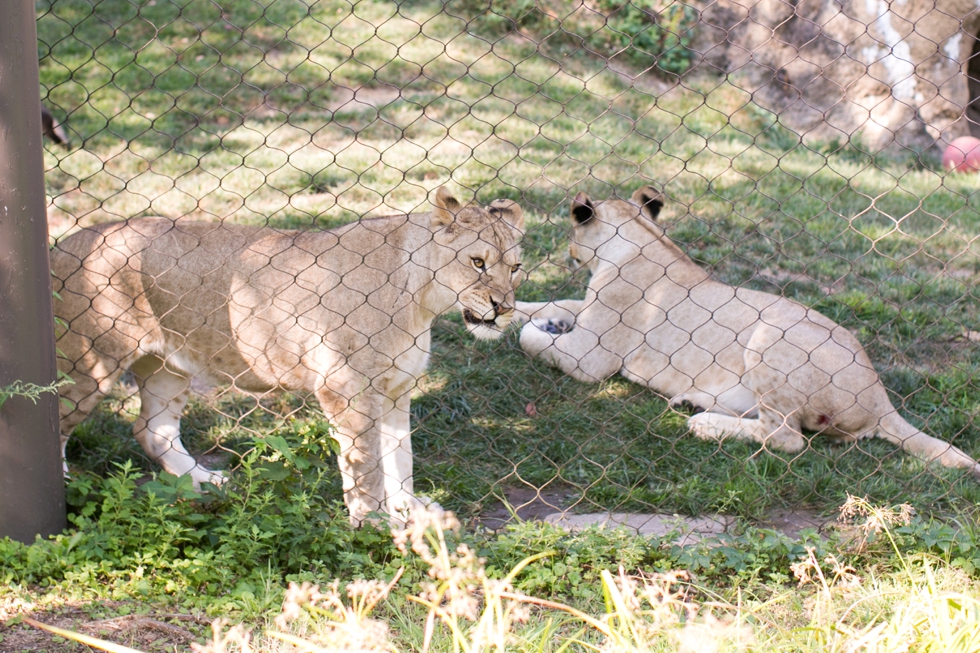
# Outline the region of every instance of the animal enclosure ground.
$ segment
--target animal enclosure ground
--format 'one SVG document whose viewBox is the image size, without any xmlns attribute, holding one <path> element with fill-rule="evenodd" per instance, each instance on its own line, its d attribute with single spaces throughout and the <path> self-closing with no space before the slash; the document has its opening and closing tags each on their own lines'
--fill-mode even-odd
<svg viewBox="0 0 980 653">
<path fill-rule="evenodd" d="M 317 230 L 371 215 L 428 209 L 427 194 L 445 182 L 462 198 L 519 200 L 529 219 L 521 300 L 582 296 L 588 278 L 569 270 L 565 247 L 569 199 L 580 189 L 597 198 L 622 197 L 648 182 L 662 186 L 669 201 L 662 214 L 670 237 L 721 280 L 792 297 L 842 323 L 864 343 L 902 415 L 924 430 L 980 457 L 977 282 L 980 205 L 974 176 L 946 175 L 930 153 L 865 151 L 859 134 L 823 142 L 803 140 L 758 106 L 737 79 L 641 72 L 642 58 L 594 46 L 618 42 L 611 23 L 587 36 L 577 3 L 515 1 L 498 10 L 535 14 L 516 29 L 485 9 L 485 0 L 426 2 L 258 0 L 38 0 L 42 98 L 72 132 L 75 150 L 46 146 L 49 227 L 54 239 L 91 224 L 149 214 Z M 593 386 L 576 382 L 524 356 L 513 331 L 500 342 L 475 342 L 454 316 L 435 323 L 432 366 L 412 400 L 418 489 L 459 513 L 470 528 L 458 536 L 486 560 L 488 575 L 499 579 L 530 554 L 551 552 L 515 577 L 515 589 L 599 614 L 606 610 L 599 574 L 620 569 L 642 575 L 682 568 L 693 574 L 684 596 L 738 607 L 723 614 L 751 625 L 755 650 L 821 651 L 853 644 L 861 629 L 886 625 L 904 647 L 933 636 L 914 607 L 931 606 L 977 630 L 980 486 L 960 473 L 925 464 L 880 441 L 835 445 L 818 438 L 798 457 L 774 454 L 744 443 L 712 444 L 695 439 L 661 396 L 618 377 Z M 390 580 L 404 566 L 400 584 L 378 610 L 400 651 L 423 649 L 425 611 L 407 598 L 430 578 L 418 559 L 398 553 L 386 529 L 349 529 L 327 426 L 311 401 L 293 395 L 247 396 L 199 386 L 182 423 L 184 441 L 212 467 L 233 467 L 230 484 L 202 495 L 146 460 L 130 434 L 140 404 L 125 381 L 76 432 L 68 451 L 70 532 L 30 547 L 0 540 L 0 650 L 80 650 L 3 620 L 22 613 L 155 652 L 184 645 L 174 636 L 126 629 L 135 614 L 171 624 L 203 640 L 205 624 L 165 617 L 179 613 L 204 622 L 219 616 L 262 629 L 270 626 L 290 581 L 326 584 L 333 578 Z M 523 515 L 541 516 L 545 510 L 734 514 L 736 526 L 711 546 L 683 548 L 616 530 L 568 533 L 541 522 L 511 524 L 494 533 L 478 528 L 510 514 L 504 498 Z M 849 492 L 886 506 L 908 501 L 920 514 L 908 524 L 863 542 L 853 529 L 811 528 L 833 520 Z M 513 633 L 515 649 L 558 653 L 579 627 L 541 611 Z M 791 568 L 807 559 L 807 545 L 831 575 L 830 555 L 854 569 L 860 583 L 798 587 Z M 453 651 L 453 639 L 438 630 L 430 651 Z M 288 650 L 260 635 L 257 652 Z M 955 650 L 934 638 L 934 650 Z"/>
<path fill-rule="evenodd" d="M 46 155 L 50 223 L 54 237 L 99 221 L 153 214 L 317 229 L 381 212 L 427 210 L 426 193 L 446 182 L 483 203 L 502 196 L 521 202 L 530 219 L 525 245 L 529 278 L 518 298 L 530 300 L 580 295 L 587 279 L 568 270 L 565 255 L 568 197 L 582 189 L 596 197 L 625 196 L 644 182 L 660 184 L 670 199 L 662 215 L 672 238 L 723 281 L 783 294 L 821 311 L 851 329 L 866 346 L 901 412 L 914 424 L 976 456 L 980 454 L 975 377 L 980 356 L 975 343 L 978 206 L 971 177 L 944 174 L 927 152 L 873 157 L 854 139 L 806 143 L 753 103 L 749 89 L 706 75 L 677 84 L 649 72 L 628 80 L 623 61 L 600 58 L 573 36 L 548 32 L 556 18 L 543 16 L 535 32 L 510 31 L 478 10 L 478 3 L 300 2 L 201 1 L 43 0 L 38 5 L 42 93 L 84 145 L 70 152 L 49 146 Z M 437 323 L 432 367 L 413 400 L 417 478 L 422 489 L 463 514 L 476 515 L 506 488 L 571 488 L 563 508 L 733 514 L 759 519 L 775 508 L 800 507 L 829 513 L 852 491 L 878 501 L 911 500 L 932 511 L 965 511 L 980 501 L 980 488 L 961 474 L 928 466 L 876 440 L 836 446 L 817 437 L 801 456 L 775 455 L 748 444 L 700 442 L 686 434 L 685 422 L 658 395 L 616 377 L 598 385 L 579 384 L 525 358 L 513 335 L 498 343 L 477 343 L 466 337 L 458 318 Z M 220 443 L 228 465 L 255 440 L 284 427 L 281 415 L 306 404 L 298 400 L 223 396 L 193 408 L 184 435 L 200 452 Z M 127 414 L 107 403 L 68 451 L 72 465 L 93 469 L 132 456 Z M 316 416 L 303 410 L 293 415 L 306 424 Z"/>
</svg>

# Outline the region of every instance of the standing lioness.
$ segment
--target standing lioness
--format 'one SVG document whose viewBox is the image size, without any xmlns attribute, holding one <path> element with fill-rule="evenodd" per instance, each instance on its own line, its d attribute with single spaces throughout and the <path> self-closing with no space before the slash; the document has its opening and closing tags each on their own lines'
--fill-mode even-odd
<svg viewBox="0 0 980 653">
<path fill-rule="evenodd" d="M 76 382 L 63 389 L 62 429 L 63 443 L 127 368 L 136 373 L 142 406 L 134 431 L 143 448 L 170 473 L 191 475 L 196 483 L 222 480 L 222 475 L 199 466 L 179 440 L 179 422 L 192 376 L 260 393 L 277 388 L 316 395 L 339 440 L 345 500 L 354 523 L 378 508 L 394 515 L 414 506 L 409 414 L 410 394 L 428 364 L 432 320 L 457 306 L 468 329 L 478 338 L 498 338 L 513 316 L 524 214 L 512 201 L 498 200 L 485 209 L 462 205 L 441 187 L 431 213 L 364 220 L 328 231 L 294 232 L 244 226 L 149 218 L 96 226 L 68 237 L 51 252 L 57 315 L 68 325 L 58 341 L 60 369 Z"/>
<path fill-rule="evenodd" d="M 661 193 L 647 186 L 634 193 L 631 203 L 617 200 L 594 203 L 582 192 L 572 202 L 571 256 L 593 272 L 584 300 L 517 304 L 518 320 L 533 320 L 522 329 L 521 345 L 528 353 L 548 361 L 579 380 L 598 381 L 618 372 L 670 398 L 671 406 L 684 406 L 698 412 L 687 422 L 695 435 L 707 439 L 737 438 L 754 440 L 769 448 L 793 453 L 807 446 L 803 428 L 841 439 L 879 436 L 924 459 L 955 468 L 964 468 L 980 479 L 980 466 L 960 449 L 919 431 L 898 415 L 862 346 L 850 332 L 816 311 L 779 296 L 715 282 L 670 240 L 655 220 L 663 204 Z"/>
</svg>

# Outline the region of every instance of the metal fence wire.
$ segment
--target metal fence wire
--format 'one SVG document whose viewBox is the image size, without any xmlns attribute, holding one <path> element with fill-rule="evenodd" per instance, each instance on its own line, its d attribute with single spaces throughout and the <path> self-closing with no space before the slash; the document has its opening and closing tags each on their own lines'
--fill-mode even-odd
<svg viewBox="0 0 980 653">
<path fill-rule="evenodd" d="M 971 166 L 973 141 L 945 168 L 939 157 L 953 139 L 979 133 L 976 3 L 908 0 L 904 3 L 622 0 L 404 1 L 356 0 L 37 0 L 41 95 L 51 117 L 45 160 L 61 368 L 76 382 L 63 390 L 68 468 L 108 473 L 122 461 L 216 483 L 257 474 L 279 480 L 324 473 L 357 520 L 376 509 L 398 512 L 421 496 L 489 522 L 510 504 L 525 516 L 594 511 L 740 515 L 765 520 L 785 510 L 828 512 L 849 493 L 940 510 L 962 510 L 980 501 L 977 370 L 980 203 Z"/>
</svg>

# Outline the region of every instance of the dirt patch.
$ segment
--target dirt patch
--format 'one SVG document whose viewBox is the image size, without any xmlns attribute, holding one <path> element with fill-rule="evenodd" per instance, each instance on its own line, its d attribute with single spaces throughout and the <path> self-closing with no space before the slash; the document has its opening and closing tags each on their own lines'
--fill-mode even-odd
<svg viewBox="0 0 980 653">
<path fill-rule="evenodd" d="M 814 529 L 821 535 L 838 526 L 835 517 L 826 517 L 813 510 L 801 509 L 774 509 L 766 520 L 755 524 L 760 527 L 772 529 L 781 532 L 791 539 L 798 540 L 802 531 L 809 529 Z"/>
<path fill-rule="evenodd" d="M 547 515 L 567 509 L 581 491 L 557 485 L 550 485 L 543 488 L 537 488 L 530 486 L 509 487 L 502 490 L 503 496 L 497 493 L 498 499 L 482 512 L 476 521 L 481 525 L 492 530 L 497 530 L 514 521 L 535 520 L 543 520 Z"/>
<path fill-rule="evenodd" d="M 0 653 L 12 653 L 26 651 L 32 653 L 55 653 L 88 651 L 92 649 L 22 622 L 6 625 L 7 620 L 19 613 L 41 623 L 149 652 L 187 650 L 191 642 L 205 642 L 210 635 L 210 620 L 202 615 L 149 612 L 103 618 L 103 615 L 129 611 L 138 606 L 112 602 L 94 604 L 72 605 L 46 611 L 36 610 L 25 604 L 0 604 Z"/>
</svg>

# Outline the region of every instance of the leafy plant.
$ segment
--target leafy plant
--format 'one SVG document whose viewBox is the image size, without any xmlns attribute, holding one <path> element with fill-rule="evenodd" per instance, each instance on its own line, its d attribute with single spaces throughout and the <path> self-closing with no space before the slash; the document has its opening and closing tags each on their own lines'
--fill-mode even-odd
<svg viewBox="0 0 980 653">
<path fill-rule="evenodd" d="M 2 409 L 6 401 L 14 397 L 22 397 L 36 404 L 38 399 L 42 394 L 51 393 L 57 394 L 60 388 L 74 382 L 69 378 L 64 378 L 47 385 L 40 385 L 32 383 L 26 383 L 18 380 L 7 386 L 0 388 L 0 409 Z"/>
<path fill-rule="evenodd" d="M 631 63 L 675 74 L 684 73 L 692 64 L 695 53 L 690 49 L 698 19 L 698 12 L 694 7 L 679 3 L 665 3 L 660 0 L 600 0 L 584 9 L 579 2 L 560 2 L 544 5 L 537 0 L 518 0 L 511 2 L 496 0 L 464 0 L 450 3 L 447 8 L 451 13 L 460 12 L 480 34 L 501 34 L 515 29 L 531 33 L 542 40 L 541 47 L 549 47 L 557 44 L 572 49 L 583 41 L 590 51 L 609 57 L 624 54 Z M 560 19 L 560 30 L 556 28 Z"/>
<path fill-rule="evenodd" d="M 679 74 L 687 70 L 693 61 L 694 53 L 689 48 L 698 18 L 698 11 L 692 6 L 674 2 L 665 7 L 659 0 L 600 0 L 595 7 L 606 16 L 606 23 L 611 33 L 606 39 L 607 48 L 613 52 L 626 51 L 635 59 L 642 55 L 655 56 L 657 67 L 669 73 Z M 589 41 L 593 43 L 601 38 L 597 32 Z"/>
<path fill-rule="evenodd" d="M 105 596 L 187 594 L 189 604 L 251 613 L 265 608 L 259 597 L 275 600 L 266 587 L 269 575 L 309 574 L 322 569 L 380 569 L 396 554 L 387 537 L 369 526 L 353 532 L 340 499 L 339 479 L 334 467 L 307 446 L 325 432 L 309 424 L 283 431 L 275 442 L 257 442 L 226 486 L 195 490 L 188 478 L 162 473 L 148 479 L 129 462 L 118 464 L 115 472 L 104 478 L 80 472 L 70 480 L 67 493 L 71 531 L 29 547 L 6 540 L 0 541 L 0 583 L 45 583 L 94 588 Z"/>
</svg>

